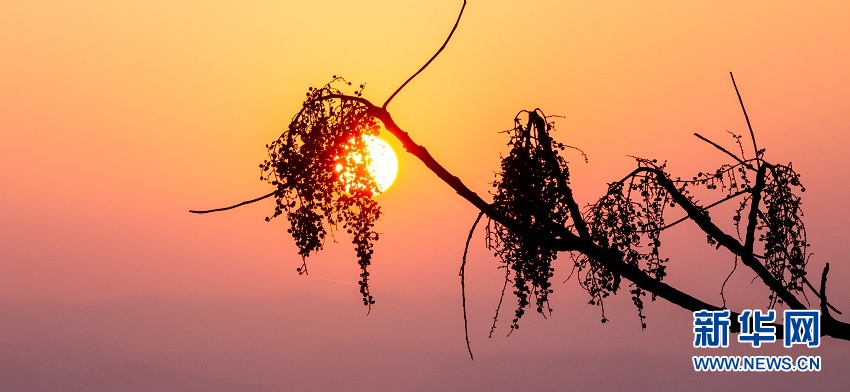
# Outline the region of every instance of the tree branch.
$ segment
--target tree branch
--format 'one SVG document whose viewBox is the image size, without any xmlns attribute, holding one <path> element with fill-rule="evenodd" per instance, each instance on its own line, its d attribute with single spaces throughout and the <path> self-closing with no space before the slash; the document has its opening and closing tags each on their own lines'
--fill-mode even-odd
<svg viewBox="0 0 850 392">
<path fill-rule="evenodd" d="M 376 106 L 364 98 L 339 94 L 330 94 L 319 99 L 338 99 L 358 102 L 366 106 L 402 144 L 407 152 L 415 156 L 439 178 L 489 218 L 513 231 L 526 233 L 543 241 L 553 241 L 559 251 L 578 251 L 598 261 L 606 268 L 632 282 L 637 286 L 682 308 L 690 311 L 709 310 L 722 310 L 717 306 L 703 301 L 649 276 L 637 267 L 625 263 L 620 256 L 611 250 L 600 246 L 586 237 L 577 236 L 565 227 L 557 225 L 547 227 L 551 234 L 534 232 L 501 214 L 433 158 L 426 148 L 414 142 L 411 137 L 396 124 L 387 110 Z M 641 167 L 634 170 L 627 178 L 645 172 L 655 176 L 659 184 L 667 190 L 673 199 L 701 229 L 729 250 L 740 257 L 745 265 L 753 269 L 766 285 L 793 309 L 805 309 L 801 302 L 781 285 L 746 247 L 714 225 L 705 210 L 695 205 L 675 187 L 674 183 L 659 169 L 650 167 Z M 850 324 L 840 322 L 827 313 L 822 322 L 822 334 L 850 341 Z M 191 211 L 195 214 L 227 210 L 258 201 L 271 196 L 273 193 L 229 207 L 203 211 Z M 732 332 L 740 332 L 740 324 L 737 319 L 738 314 L 733 312 L 730 327 Z M 777 324 L 777 338 L 783 337 L 783 327 Z"/>
<path fill-rule="evenodd" d="M 256 202 L 265 199 L 274 195 L 277 191 L 274 191 L 262 196 L 257 198 L 246 201 L 227 207 L 218 208 L 209 210 L 189 210 L 190 213 L 201 214 L 223 211 L 233 209 L 238 207 Z"/>
<path fill-rule="evenodd" d="M 528 112 L 529 118 L 529 128 L 534 124 L 538 130 L 538 141 L 543 147 L 546 154 L 546 162 L 551 172 L 560 174 L 560 166 L 556 159 L 552 144 L 552 139 L 548 133 L 547 124 L 544 117 L 538 114 L 539 108 L 532 112 Z M 565 197 L 565 201 L 572 217 L 573 222 L 580 237 L 590 238 L 588 227 L 581 214 L 579 206 L 576 202 L 571 189 L 563 176 L 558 175 L 557 179 L 557 183 L 560 190 Z"/>
<path fill-rule="evenodd" d="M 758 213 L 762 195 L 762 191 L 765 185 L 765 177 L 767 164 L 765 163 L 760 166 L 757 173 L 755 186 L 752 190 L 751 208 L 748 217 L 748 224 L 746 230 L 744 247 L 748 253 L 752 254 L 754 250 L 754 243 L 755 231 L 757 224 Z"/>
<path fill-rule="evenodd" d="M 754 133 L 746 110 L 740 93 L 735 82 L 734 76 L 730 71 L 730 78 L 731 78 L 741 107 L 746 120 L 747 125 L 750 133 L 753 145 L 756 159 L 761 155 L 758 150 Z"/>
<path fill-rule="evenodd" d="M 720 308 L 695 298 L 647 275 L 637 267 L 629 265 L 619 257 L 613 254 L 611 250 L 602 248 L 587 238 L 579 238 L 564 227 L 558 226 L 552 228 L 554 233 L 558 233 L 559 251 L 579 251 L 599 261 L 606 267 L 639 286 L 681 307 L 693 311 L 704 310 L 720 310 Z M 415 143 L 407 132 L 403 131 L 392 119 L 389 113 L 382 108 L 373 107 L 375 114 L 384 124 L 389 131 L 400 140 L 407 151 L 418 158 L 436 175 L 465 199 L 491 219 L 503 225 L 509 229 L 519 232 L 528 232 L 527 228 L 521 227 L 509 218 L 500 214 L 474 192 L 464 185 L 460 179 L 449 172 L 431 156 L 425 148 Z"/>
<path fill-rule="evenodd" d="M 821 291 L 820 291 L 814 287 L 810 281 L 804 276 L 803 276 L 802 280 L 811 291 L 819 297 L 817 298 L 821 298 Z M 840 315 L 844 314 L 827 301 L 826 306 L 834 312 Z"/>
<path fill-rule="evenodd" d="M 748 250 L 734 238 L 724 232 L 712 222 L 708 212 L 694 204 L 676 188 L 672 181 L 661 171 L 655 168 L 642 167 L 635 170 L 636 173 L 642 171 L 654 174 L 659 184 L 669 192 L 673 200 L 683 208 L 691 219 L 707 234 L 716 240 L 721 245 L 740 257 L 743 263 L 755 271 L 765 284 L 793 309 L 802 309 L 806 308 L 796 297 L 783 287 L 782 283 L 775 279 L 765 267 L 754 257 L 753 253 Z"/>
<path fill-rule="evenodd" d="M 703 301 L 647 275 L 636 266 L 629 265 L 609 249 L 601 247 L 588 239 L 578 237 L 565 227 L 553 225 L 550 229 L 556 236 L 555 240 L 561 245 L 556 249 L 563 251 L 578 251 L 600 262 L 607 268 L 646 290 L 684 309 L 692 311 L 707 310 L 722 310 L 717 306 Z M 635 170 L 632 175 L 638 174 L 642 171 L 654 174 L 658 179 L 659 183 L 668 190 L 676 203 L 680 204 L 703 231 L 715 238 L 720 244 L 741 257 L 745 264 L 756 272 L 770 289 L 776 292 L 790 306 L 795 309 L 805 308 L 797 299 L 783 288 L 758 261 L 752 253 L 747 253 L 739 242 L 725 233 L 712 223 L 710 218 L 678 191 L 673 183 L 658 169 L 643 167 Z M 501 215 L 479 196 L 468 188 L 460 179 L 452 174 L 433 158 L 427 150 L 413 141 L 408 133 L 400 128 L 385 109 L 372 106 L 373 114 L 379 118 L 390 132 L 400 140 L 407 151 L 418 158 L 430 170 L 465 199 L 491 219 L 516 232 L 529 232 L 528 228 L 522 227 L 508 217 Z M 823 335 L 850 340 L 850 324 L 841 322 L 829 317 L 824 324 Z M 740 332 L 740 324 L 737 319 L 738 314 L 733 312 L 730 327 L 732 332 Z M 782 338 L 783 327 L 777 324 L 777 338 Z M 547 235 L 544 233 L 530 233 L 530 235 Z"/>
<path fill-rule="evenodd" d="M 462 258 L 462 262 L 459 273 L 461 280 L 462 302 L 464 322 L 464 329 L 467 348 L 470 355 L 470 359 L 474 361 L 474 359 L 470 344 L 469 335 L 467 313 L 465 290 L 465 269 L 470 241 L 471 241 L 474 231 L 484 214 L 482 211 L 478 215 L 471 228 L 466 242 Z"/>
<path fill-rule="evenodd" d="M 744 165 L 750 169 L 755 170 L 755 168 L 747 162 L 744 161 L 733 154 L 723 147 L 697 133 L 694 133 L 695 136 L 704 141 L 710 144 L 719 150 L 725 153 L 734 159 L 741 164 Z"/>
<path fill-rule="evenodd" d="M 822 314 L 829 316 L 829 310 L 826 294 L 826 287 L 827 277 L 829 270 L 829 263 L 826 263 L 822 272 L 822 277 L 820 287 L 820 291 L 819 295 L 820 299 L 820 306 Z"/>
<path fill-rule="evenodd" d="M 752 190 L 749 189 L 743 189 L 710 204 L 706 205 L 703 209 L 707 210 L 712 208 L 725 202 L 733 199 L 743 194 L 748 193 Z M 658 232 L 665 230 L 677 225 L 690 219 L 687 215 L 681 218 L 680 218 L 673 222 L 661 227 L 652 230 Z M 637 233 L 642 233 L 649 232 L 650 230 L 638 230 Z"/>
<path fill-rule="evenodd" d="M 847 336 L 850 336 L 850 324 L 841 322 L 837 320 L 830 314 L 829 310 L 830 306 L 827 300 L 826 289 L 827 277 L 829 270 L 829 263 L 826 263 L 822 273 L 819 296 L 821 301 L 820 308 L 821 308 L 822 334 L 848 340 Z"/>
<path fill-rule="evenodd" d="M 466 0 L 464 0 L 462 7 L 459 13 L 456 21 L 452 29 L 447 37 L 445 41 L 442 45 L 437 51 L 420 69 L 411 76 L 388 98 L 382 106 L 383 109 L 385 109 L 393 98 L 413 79 L 417 76 L 442 52 L 449 42 L 454 33 L 458 26 L 464 10 L 466 5 Z"/>
<path fill-rule="evenodd" d="M 476 193 L 470 189 L 457 177 L 452 174 L 433 158 L 426 148 L 414 142 L 408 133 L 402 130 L 394 121 L 388 111 L 383 108 L 372 106 L 373 115 L 382 121 L 387 130 L 395 136 L 402 144 L 406 151 L 416 157 L 430 170 L 460 195 L 490 218 L 509 229 L 518 232 L 529 232 L 528 228 L 522 227 L 511 219 L 499 213 Z M 562 230 L 560 237 L 554 240 L 562 244 L 573 244 L 577 237 L 567 230 Z M 548 239 L 545 233 L 533 232 L 529 234 L 542 239 Z"/>
</svg>

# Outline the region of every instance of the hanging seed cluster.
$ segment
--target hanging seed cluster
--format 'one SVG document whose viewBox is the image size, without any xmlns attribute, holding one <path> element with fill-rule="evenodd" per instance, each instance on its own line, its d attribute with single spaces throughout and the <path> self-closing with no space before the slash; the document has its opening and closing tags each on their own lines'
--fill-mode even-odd
<svg viewBox="0 0 850 392">
<path fill-rule="evenodd" d="M 593 241 L 619 254 L 624 261 L 639 268 L 650 277 L 660 281 L 666 276 L 666 264 L 669 259 L 660 257 L 661 232 L 682 221 L 665 224 L 665 210 L 677 207 L 668 190 L 658 183 L 657 174 L 666 177 L 675 185 L 675 190 L 708 216 L 711 208 L 733 199 L 741 200 L 731 218 L 740 239 L 749 226 L 753 226 L 763 253 L 759 255 L 759 248 L 754 249 L 757 258 L 761 259 L 768 271 L 790 291 L 801 292 L 807 259 L 806 231 L 802 221 L 801 200 L 797 192 L 804 192 L 797 173 L 790 166 L 770 164 L 763 159 L 764 150 L 756 151 L 756 158 L 746 158 L 740 136 L 732 134 L 740 151 L 740 158 L 736 158 L 736 163 L 722 165 L 716 170 L 701 172 L 689 179 L 673 178 L 666 172 L 665 165 L 653 160 L 635 158 L 639 168 L 652 168 L 654 173 L 638 170 L 620 181 L 611 183 L 606 194 L 589 208 L 586 218 Z M 592 296 L 589 303 L 602 308 L 602 322 L 606 322 L 603 299 L 617 292 L 620 278 L 597 261 L 582 254 L 575 258 L 581 286 Z M 643 328 L 646 328 L 643 299 L 647 292 L 632 284 L 629 289 Z M 704 206 L 693 196 L 696 190 L 721 193 L 722 199 Z M 769 308 L 782 301 L 774 292 L 769 295 Z M 754 200 L 760 200 L 752 221 L 749 216 Z M 708 235 L 706 240 L 710 245 L 719 246 L 717 240 Z"/>
<path fill-rule="evenodd" d="M 660 257 L 661 237 L 661 229 L 664 225 L 664 209 L 673 203 L 667 191 L 657 183 L 651 175 L 628 176 L 627 180 L 611 183 L 606 194 L 591 207 L 586 218 L 593 241 L 621 256 L 622 260 L 628 264 L 637 267 L 650 277 L 660 281 L 666 276 L 666 264 L 669 259 Z M 590 304 L 599 306 L 602 310 L 602 323 L 607 321 L 604 311 L 604 299 L 617 292 L 620 284 L 620 277 L 606 268 L 597 260 L 581 255 L 576 260 L 576 266 L 579 273 L 579 283 L 591 295 Z M 637 309 L 642 328 L 646 328 L 643 299 L 646 295 L 645 291 L 632 283 L 629 290 L 634 304 Z M 651 166 L 663 170 L 664 165 L 656 165 L 655 161 L 637 159 L 640 166 Z M 654 294 L 650 299 L 655 300 Z"/>
<path fill-rule="evenodd" d="M 361 270 L 359 283 L 364 303 L 370 307 L 374 300 L 369 290 L 369 268 L 373 252 L 373 244 L 379 237 L 373 226 L 382 212 L 372 197 L 379 189 L 368 169 L 371 162 L 363 135 L 378 135 L 379 122 L 369 114 L 368 106 L 355 100 L 330 98 L 342 92 L 333 86 L 341 85 L 350 86 L 350 82 L 335 76 L 333 81 L 321 88 L 310 88 L 301 110 L 292 120 L 287 129 L 277 140 L 267 145 L 269 156 L 261 165 L 261 180 L 267 181 L 276 188 L 274 195 L 276 205 L 273 214 L 265 219 L 268 221 L 284 214 L 290 224 L 288 231 L 292 236 L 302 258 L 299 274 L 307 274 L 306 257 L 322 249 L 329 229 L 333 232 L 343 230 L 351 236 Z M 353 93 L 359 98 L 364 85 Z"/>
<path fill-rule="evenodd" d="M 510 151 L 508 155 L 502 158 L 501 169 L 494 182 L 493 205 L 498 212 L 511 219 L 526 230 L 521 233 L 514 232 L 495 222 L 491 221 L 487 228 L 487 245 L 511 273 L 506 273 L 506 284 L 511 280 L 518 303 L 510 330 L 518 329 L 518 322 L 528 306 L 533 304 L 538 313 L 551 312 L 548 303 L 548 295 L 553 292 L 550 280 L 553 276 L 554 270 L 552 263 L 557 257 L 557 251 L 546 239 L 555 237 L 552 225 L 567 226 L 569 214 L 563 187 L 570 182 L 567 163 L 558 153 L 566 146 L 552 141 L 549 135 L 553 124 L 547 123 L 541 111 L 532 112 L 522 111 L 515 119 L 514 128 L 508 131 Z"/>
<path fill-rule="evenodd" d="M 700 172 L 690 180 L 684 180 L 680 178 L 675 181 L 681 188 L 681 192 L 689 197 L 688 188 L 697 187 L 721 192 L 728 198 L 743 197 L 732 218 L 740 240 L 742 236 L 742 228 L 752 225 L 756 232 L 756 239 L 762 251 L 759 255 L 758 248 L 754 249 L 756 255 L 775 279 L 782 283 L 783 287 L 792 292 L 802 292 L 808 255 L 805 225 L 802 220 L 801 198 L 798 193 L 806 192 L 800 181 L 800 175 L 794 171 L 790 163 L 786 165 L 772 164 L 763 159 L 765 149 L 757 150 L 755 158 L 746 158 L 741 141 L 742 136 L 730 132 L 738 147 L 740 159 L 735 164 L 725 164 L 713 172 Z M 760 202 L 753 221 L 748 218 L 756 192 L 760 195 Z M 783 301 L 772 291 L 769 296 L 769 309 Z M 717 245 L 717 241 L 709 236 L 706 241 L 712 245 Z"/>
<path fill-rule="evenodd" d="M 801 198 L 795 194 L 795 190 L 806 191 L 799 179 L 799 175 L 789 166 L 779 165 L 773 165 L 768 167 L 763 199 L 764 213 L 760 215 L 760 221 L 757 227 L 760 232 L 758 239 L 763 242 L 764 250 L 765 265 L 774 277 L 782 283 L 784 287 L 790 291 L 802 292 L 802 281 L 806 274 L 805 268 L 807 261 L 807 244 L 805 227 L 802 221 Z M 781 303 L 781 299 L 772 293 L 770 297 L 771 307 L 777 302 Z"/>
</svg>

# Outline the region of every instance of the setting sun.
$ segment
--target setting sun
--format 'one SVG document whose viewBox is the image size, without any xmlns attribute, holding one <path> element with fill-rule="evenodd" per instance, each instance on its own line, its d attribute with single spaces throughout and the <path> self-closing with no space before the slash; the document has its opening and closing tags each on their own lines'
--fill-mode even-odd
<svg viewBox="0 0 850 392">
<path fill-rule="evenodd" d="M 372 160 L 368 166 L 369 175 L 373 178 L 378 189 L 378 193 L 383 193 L 391 186 L 397 176 L 398 168 L 398 162 L 397 157 L 391 146 L 384 140 L 379 137 L 370 135 L 366 135 L 364 138 L 368 156 Z M 336 169 L 340 174 L 340 180 L 344 183 L 346 188 L 349 188 L 356 175 L 353 170 L 347 170 L 343 164 L 337 164 Z M 359 152 L 351 152 L 353 160 L 360 163 L 362 159 Z"/>
</svg>

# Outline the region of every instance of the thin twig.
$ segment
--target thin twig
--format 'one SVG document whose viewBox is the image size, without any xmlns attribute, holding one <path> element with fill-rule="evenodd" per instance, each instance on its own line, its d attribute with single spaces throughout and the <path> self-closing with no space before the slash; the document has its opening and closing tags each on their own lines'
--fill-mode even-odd
<svg viewBox="0 0 850 392">
<path fill-rule="evenodd" d="M 500 299 L 498 304 L 493 318 L 493 322 L 488 338 L 492 338 L 492 336 L 496 328 L 497 323 L 499 314 L 503 301 L 507 285 L 510 280 L 509 276 L 510 272 L 509 264 L 505 265 L 506 274 L 504 284 L 500 295 Z"/>
<path fill-rule="evenodd" d="M 576 259 L 573 254 L 574 253 L 570 252 L 570 256 L 573 262 L 573 267 L 570 273 L 567 278 L 562 282 L 565 283 L 570 280 L 573 275 L 577 269 L 578 264 L 577 263 Z"/>
<path fill-rule="evenodd" d="M 459 274 L 461 280 L 462 298 L 462 302 L 464 322 L 464 329 L 467 348 L 470 355 L 470 359 L 474 360 L 473 354 L 471 350 L 468 328 L 468 323 L 466 302 L 465 289 L 465 269 L 469 247 L 474 231 L 484 214 L 483 210 L 478 215 L 471 228 L 468 237 L 466 241 Z"/>
<path fill-rule="evenodd" d="M 748 188 L 737 192 L 724 198 L 719 200 L 704 207 L 701 207 L 705 210 L 707 210 L 725 202 L 735 198 L 745 193 L 748 193 L 752 190 Z M 671 223 L 661 227 L 655 229 L 649 230 L 639 230 L 635 233 L 659 232 L 670 228 L 677 225 L 690 219 L 690 216 L 685 216 Z"/>
<path fill-rule="evenodd" d="M 277 192 L 273 191 L 263 196 L 250 200 L 246 201 L 227 207 L 219 208 L 208 210 L 190 210 L 189 213 L 202 214 L 223 211 L 232 209 L 259 201 L 263 200 L 272 196 Z"/>
<path fill-rule="evenodd" d="M 741 158 L 746 160 L 746 158 L 742 143 L 740 141 L 740 137 L 732 132 L 727 130 L 725 131 L 734 137 L 741 153 Z"/>
<path fill-rule="evenodd" d="M 719 150 L 725 153 L 734 159 L 741 164 L 753 170 L 756 170 L 753 166 L 746 162 L 742 160 L 738 157 L 723 147 L 697 133 L 694 133 L 695 136 L 704 141 L 710 144 Z"/>
<path fill-rule="evenodd" d="M 828 309 L 826 305 L 827 303 L 826 289 L 827 277 L 829 270 L 829 263 L 825 263 L 822 273 L 822 277 L 820 287 L 821 313 L 828 315 Z"/>
<path fill-rule="evenodd" d="M 738 257 L 736 254 L 734 261 L 733 269 L 730 272 L 727 276 L 722 285 L 720 293 L 723 305 L 722 304 L 723 308 L 727 308 L 726 304 L 725 291 L 725 287 L 729 280 L 736 270 L 738 265 Z"/>
<path fill-rule="evenodd" d="M 820 294 L 818 291 L 805 276 L 802 279 L 803 281 L 812 292 L 818 295 L 819 299 L 820 298 Z M 837 309 L 831 304 L 827 302 L 827 306 L 841 316 L 842 312 Z"/>
<path fill-rule="evenodd" d="M 741 96 L 734 79 L 732 72 L 729 73 L 731 78 L 744 115 L 746 120 L 753 144 L 755 154 L 756 158 L 760 157 L 759 151 L 757 147 L 755 136 L 746 110 Z"/>
<path fill-rule="evenodd" d="M 574 224 L 579 236 L 586 238 L 590 238 L 589 230 L 586 223 L 581 215 L 580 209 L 569 186 L 566 178 L 562 173 L 560 165 L 556 158 L 552 140 L 548 133 L 548 126 L 545 115 L 539 108 L 534 111 L 527 112 L 529 117 L 528 126 L 529 132 L 533 125 L 537 130 L 537 137 L 540 144 L 546 153 L 545 158 L 545 162 L 550 170 L 556 178 L 557 184 L 559 188 L 559 193 L 563 195 Z"/>
<path fill-rule="evenodd" d="M 404 82 L 385 102 L 382 106 L 383 109 L 385 109 L 393 98 L 413 79 L 425 69 L 444 49 L 447 45 L 453 35 L 459 24 L 462 15 L 466 5 L 466 0 L 464 0 L 462 7 L 459 13 L 456 21 L 452 29 L 443 44 L 431 58 L 415 73 Z"/>
<path fill-rule="evenodd" d="M 812 284 L 804 276 L 803 279 L 804 283 L 821 299 L 821 307 L 824 304 L 838 314 L 841 315 L 842 313 L 826 300 L 825 289 L 826 275 L 828 272 L 828 264 L 827 262 L 822 275 L 821 292 L 814 288 Z"/>
</svg>

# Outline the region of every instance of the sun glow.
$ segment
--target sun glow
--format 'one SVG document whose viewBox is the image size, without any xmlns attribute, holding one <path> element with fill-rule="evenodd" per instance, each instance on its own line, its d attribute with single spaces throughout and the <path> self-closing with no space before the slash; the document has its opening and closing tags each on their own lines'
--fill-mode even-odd
<svg viewBox="0 0 850 392">
<path fill-rule="evenodd" d="M 384 140 L 376 136 L 369 135 L 365 135 L 363 140 L 366 147 L 366 154 L 369 163 L 367 167 L 368 173 L 376 183 L 378 193 L 383 193 L 393 184 L 398 172 L 398 162 L 396 154 L 390 145 Z M 346 168 L 343 163 L 338 163 L 335 168 L 339 175 L 340 180 L 348 191 L 356 183 L 357 173 L 352 169 Z M 359 151 L 351 151 L 349 155 L 348 159 L 357 163 L 363 162 L 363 157 Z"/>
</svg>

